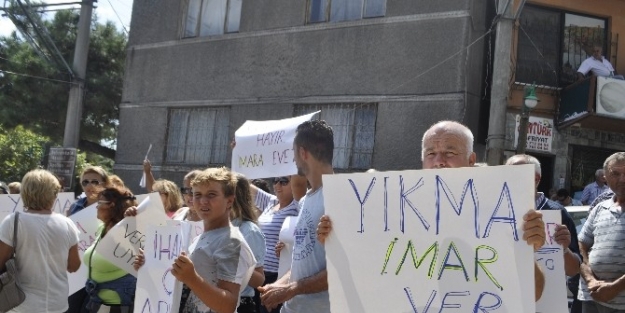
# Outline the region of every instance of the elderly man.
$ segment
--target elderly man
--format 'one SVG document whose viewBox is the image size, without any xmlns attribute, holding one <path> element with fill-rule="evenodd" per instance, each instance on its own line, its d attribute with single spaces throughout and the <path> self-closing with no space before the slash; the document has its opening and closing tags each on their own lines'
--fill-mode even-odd
<svg viewBox="0 0 625 313">
<path fill-rule="evenodd" d="M 584 205 L 588 205 L 594 201 L 599 195 L 609 190 L 609 188 L 606 184 L 606 179 L 604 175 L 604 169 L 598 169 L 595 173 L 595 182 L 589 184 L 583 189 L 581 201 Z"/>
<path fill-rule="evenodd" d="M 578 289 L 580 262 L 581 264 L 581 256 L 577 239 L 577 232 L 575 223 L 570 215 L 562 205 L 554 201 L 550 200 L 541 192 L 536 192 L 536 209 L 540 211 L 545 210 L 558 210 L 561 212 L 562 224 L 556 227 L 554 237 L 556 242 L 562 246 L 564 251 L 564 263 L 565 275 L 572 277 L 567 283 L 569 288 L 574 295 L 577 294 Z M 521 155 L 515 155 L 511 157 L 506 161 L 505 165 L 512 165 L 533 164 L 535 167 L 535 187 L 538 188 L 542 173 L 540 161 L 532 156 L 523 154 Z M 571 311 L 573 313 L 581 312 L 581 303 L 576 299 L 573 304 Z"/>
<path fill-rule="evenodd" d="M 422 160 L 424 169 L 449 168 L 471 167 L 475 165 L 476 159 L 476 155 L 473 151 L 473 134 L 467 127 L 459 123 L 452 121 L 441 121 L 430 127 L 423 136 L 422 143 Z M 545 239 L 544 223 L 542 220 L 542 214 L 538 211 L 533 210 L 524 215 L 523 235 L 523 239 L 536 250 L 543 246 Z M 331 230 L 331 222 L 329 217 L 324 215 L 320 220 L 317 230 L 318 237 L 320 241 L 324 242 Z M 534 263 L 535 273 L 536 299 L 540 298 L 544 285 L 544 275 L 536 263 Z"/>
<path fill-rule="evenodd" d="M 622 259 L 625 252 L 625 215 L 623 211 L 625 207 L 625 152 L 617 152 L 606 159 L 604 163 L 604 170 L 606 174 L 607 184 L 614 193 L 613 197 L 598 204 L 591 212 L 579 235 L 580 250 L 584 259 L 580 269 L 581 273 L 580 290 L 578 298 L 583 301 L 583 313 L 600 313 L 625 312 L 625 264 Z"/>
<path fill-rule="evenodd" d="M 591 71 L 595 76 L 608 77 L 612 77 L 620 79 L 624 79 L 622 75 L 614 75 L 614 69 L 611 63 L 606 59 L 602 55 L 602 45 L 594 45 L 593 48 L 592 55 L 588 58 L 582 62 L 577 71 L 578 76 L 578 80 L 583 80 L 586 75 Z"/>
</svg>

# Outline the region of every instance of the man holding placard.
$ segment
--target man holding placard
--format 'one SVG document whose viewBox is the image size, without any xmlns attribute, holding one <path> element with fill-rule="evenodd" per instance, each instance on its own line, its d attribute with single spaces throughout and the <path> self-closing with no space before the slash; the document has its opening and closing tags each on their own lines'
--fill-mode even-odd
<svg viewBox="0 0 625 313">
<path fill-rule="evenodd" d="M 330 312 L 326 263 L 325 248 L 317 239 L 315 235 L 317 222 L 324 213 L 322 174 L 333 174 L 332 162 L 334 145 L 332 128 L 323 121 L 313 120 L 298 125 L 293 145 L 298 173 L 306 176 L 311 188 L 300 202 L 301 206 L 301 213 L 295 229 L 295 242 L 291 270 L 274 283 L 257 288 L 261 293 L 262 304 L 270 310 L 284 302 L 281 312 L 286 313 L 317 313 Z"/>
<path fill-rule="evenodd" d="M 425 133 L 422 140 L 422 161 L 424 169 L 435 169 L 450 168 L 473 167 L 476 161 L 476 155 L 473 151 L 473 135 L 467 127 L 459 123 L 452 121 L 441 121 L 429 128 Z M 542 215 L 539 211 L 531 210 L 524 215 L 523 234 L 523 239 L 536 250 L 543 246 L 546 237 Z M 328 216 L 324 215 L 320 220 L 317 230 L 318 238 L 323 243 L 331 231 L 331 222 Z M 544 275 L 536 263 L 534 262 L 535 297 L 537 300 L 541 297 L 544 286 Z"/>
</svg>

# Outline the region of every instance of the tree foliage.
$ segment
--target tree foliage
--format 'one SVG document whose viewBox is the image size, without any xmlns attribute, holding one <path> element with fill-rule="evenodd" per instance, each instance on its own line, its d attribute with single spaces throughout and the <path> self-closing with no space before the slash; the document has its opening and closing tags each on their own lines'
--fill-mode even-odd
<svg viewBox="0 0 625 313">
<path fill-rule="evenodd" d="M 4 71 L 0 75 L 0 123 L 9 129 L 21 125 L 37 133 L 46 135 L 54 144 L 62 142 L 70 85 L 71 78 L 66 69 L 54 62 L 48 61 L 30 44 L 22 37 L 14 33 L 10 36 L 0 38 L 0 69 Z M 86 78 L 86 88 L 83 107 L 83 115 L 80 135 L 81 139 L 97 143 L 115 140 L 121 99 L 125 54 L 127 39 L 124 33 L 118 31 L 112 22 L 102 24 L 94 22 L 91 29 Z M 67 64 L 72 65 L 79 15 L 70 9 L 57 12 L 52 20 L 43 21 L 53 41 Z"/>
</svg>

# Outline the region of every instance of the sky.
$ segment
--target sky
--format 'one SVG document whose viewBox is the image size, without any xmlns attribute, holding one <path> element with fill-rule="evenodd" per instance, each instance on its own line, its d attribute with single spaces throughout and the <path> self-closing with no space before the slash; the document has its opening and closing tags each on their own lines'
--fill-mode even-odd
<svg viewBox="0 0 625 313">
<path fill-rule="evenodd" d="M 133 0 L 99 0 L 95 4 L 94 12 L 97 16 L 99 22 L 103 23 L 109 20 L 113 22 L 120 31 L 123 29 L 122 24 L 129 32 Z M 0 16 L 0 36 L 6 36 L 16 29 L 15 27 L 8 17 Z M 78 0 L 42 0 L 46 3 L 64 3 L 79 2 Z M 79 5 L 63 6 L 65 8 L 74 7 L 79 11 Z M 48 18 L 53 16 L 54 12 L 47 13 Z M 63 7 L 49 7 L 52 8 L 64 8 Z"/>
</svg>

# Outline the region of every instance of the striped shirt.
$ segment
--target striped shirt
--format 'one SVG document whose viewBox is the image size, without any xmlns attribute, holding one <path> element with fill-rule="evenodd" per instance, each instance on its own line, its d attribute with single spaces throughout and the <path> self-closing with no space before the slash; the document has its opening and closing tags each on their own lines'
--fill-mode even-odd
<svg viewBox="0 0 625 313">
<path fill-rule="evenodd" d="M 609 190 L 609 187 L 605 183 L 602 188 L 595 182 L 593 182 L 585 187 L 583 190 L 582 194 L 581 201 L 584 205 L 587 205 L 591 203 L 601 194 Z"/>
<path fill-rule="evenodd" d="M 625 213 L 616 206 L 615 207 L 614 197 L 598 204 L 591 212 L 579 235 L 579 241 L 590 247 L 589 258 L 588 263 L 593 272 L 598 279 L 608 281 L 613 281 L 625 275 L 625 261 L 622 256 L 625 254 Z M 578 298 L 583 301 L 594 301 L 604 306 L 619 310 L 625 310 L 625 291 L 621 292 L 613 299 L 605 303 L 594 300 L 590 295 L 586 282 L 580 278 L 580 289 L 578 293 Z"/>
<path fill-rule="evenodd" d="M 285 219 L 289 216 L 297 216 L 299 213 L 299 204 L 295 199 L 287 206 L 279 210 L 273 210 L 273 207 L 278 204 L 278 200 L 276 196 L 267 193 L 259 189 L 256 195 L 255 204 L 262 209 L 262 213 L 258 219 L 258 224 L 260 228 L 265 236 L 266 250 L 264 261 L 264 270 L 268 272 L 278 273 L 279 261 L 275 254 L 275 247 L 278 241 L 280 230 Z"/>
</svg>

